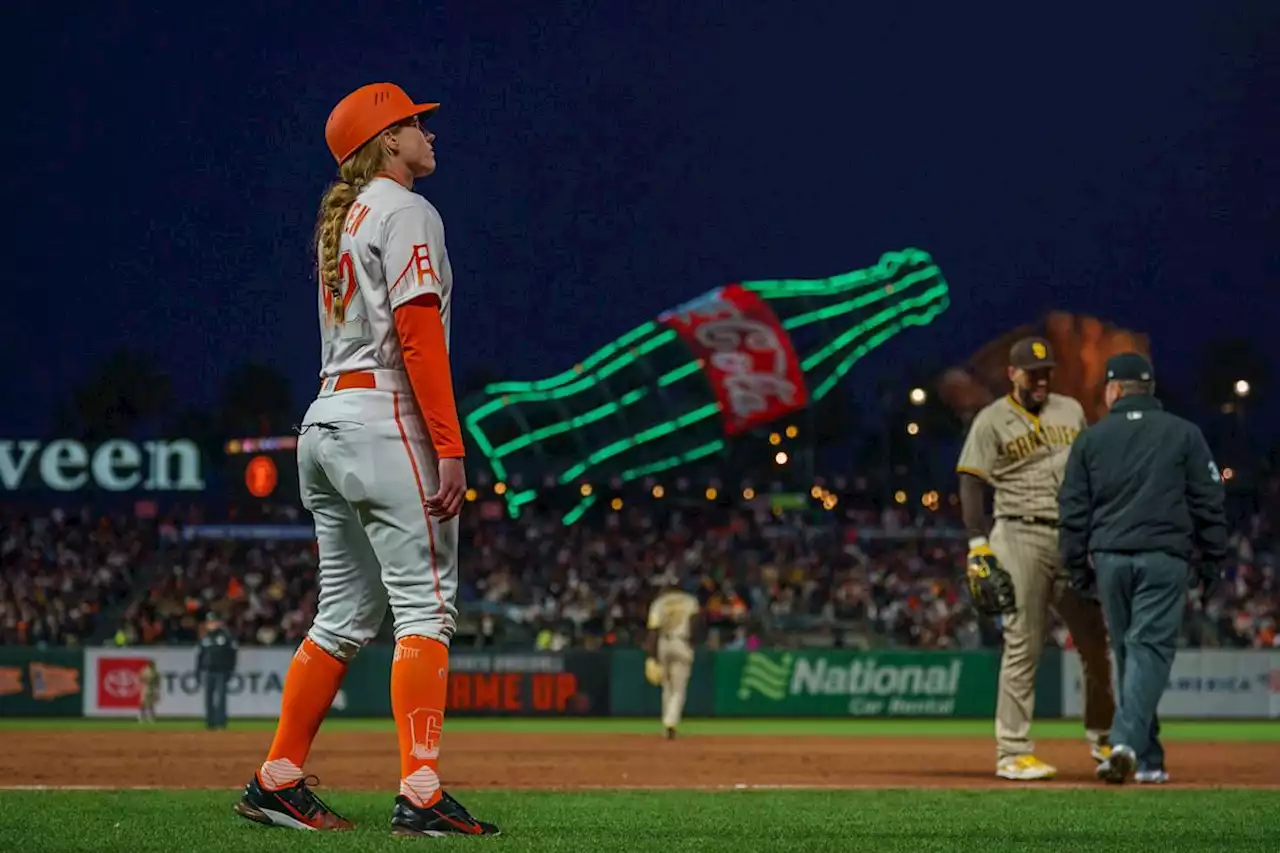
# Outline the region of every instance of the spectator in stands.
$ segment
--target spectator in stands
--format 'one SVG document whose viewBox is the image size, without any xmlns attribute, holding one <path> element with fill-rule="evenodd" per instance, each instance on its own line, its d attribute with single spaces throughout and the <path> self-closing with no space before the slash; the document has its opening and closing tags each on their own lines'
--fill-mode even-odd
<svg viewBox="0 0 1280 853">
<path fill-rule="evenodd" d="M 641 638 L 653 580 L 673 567 L 690 580 L 710 620 L 707 644 L 723 648 L 814 645 L 857 649 L 897 645 L 949 649 L 994 646 L 1001 641 L 990 621 L 976 619 L 960 586 L 966 542 L 947 500 L 935 511 L 842 500 L 836 511 L 775 511 L 759 503 L 729 508 L 668 500 L 635 505 L 565 528 L 556 514 L 528 511 L 515 521 L 502 513 L 463 512 L 459 645 L 556 649 L 636 644 Z M 307 541 L 185 541 L 183 525 L 204 520 L 191 508 L 150 528 L 135 520 L 82 513 L 19 514 L 0 511 L 0 642 L 65 644 L 107 640 L 117 627 L 124 644 L 195 644 L 202 614 L 213 609 L 226 615 L 226 627 L 242 645 L 297 645 L 315 612 L 315 544 Z M 1186 645 L 1278 648 L 1277 522 L 1280 518 L 1279 478 L 1265 487 L 1260 500 L 1235 526 L 1223 585 L 1209 602 L 1189 595 L 1183 640 Z M 1071 638 L 1057 625 L 1052 640 L 1067 648 Z"/>
<path fill-rule="evenodd" d="M 154 534 L 140 522 L 123 516 L 99 516 L 86 509 L 72 514 L 59 509 L 44 513 L 22 513 L 8 508 L 0 513 L 0 645 L 85 645 L 99 629 L 101 616 L 127 599 L 135 573 L 150 560 Z"/>
</svg>

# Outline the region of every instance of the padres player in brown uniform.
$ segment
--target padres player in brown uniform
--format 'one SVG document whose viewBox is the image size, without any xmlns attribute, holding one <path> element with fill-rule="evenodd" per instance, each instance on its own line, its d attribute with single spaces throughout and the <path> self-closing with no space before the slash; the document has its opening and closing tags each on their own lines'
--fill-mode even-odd
<svg viewBox="0 0 1280 853">
<path fill-rule="evenodd" d="M 1082 407 L 1075 399 L 1048 391 L 1055 360 L 1048 341 L 1031 337 L 1015 343 L 1010 354 L 1011 392 L 982 409 L 973 420 L 957 465 L 963 517 L 970 536 L 970 558 L 994 559 L 1012 577 L 1017 610 L 1003 619 L 1004 644 L 996 712 L 997 776 L 1022 781 L 1052 778 L 1057 770 L 1034 755 L 1034 745 L 1029 736 L 1035 701 L 1035 679 L 1051 608 L 1066 624 L 1081 656 L 1085 679 L 1085 725 L 1093 759 L 1103 762 L 1109 754 L 1107 738 L 1115 708 L 1104 618 L 1099 603 L 1080 598 L 1072 589 L 1058 553 L 1058 493 L 1072 441 L 1088 425 Z M 984 514 L 985 485 L 994 489 L 994 525 L 988 530 Z"/>
<path fill-rule="evenodd" d="M 701 609 L 697 598 L 683 590 L 674 574 L 664 577 L 664 587 L 651 604 L 648 615 L 647 626 L 649 632 L 646 644 L 647 668 L 652 669 L 652 662 L 656 661 L 659 670 L 658 681 L 662 689 L 662 721 L 667 739 L 674 739 L 683 714 L 694 655 L 692 644 L 694 625 Z"/>
</svg>

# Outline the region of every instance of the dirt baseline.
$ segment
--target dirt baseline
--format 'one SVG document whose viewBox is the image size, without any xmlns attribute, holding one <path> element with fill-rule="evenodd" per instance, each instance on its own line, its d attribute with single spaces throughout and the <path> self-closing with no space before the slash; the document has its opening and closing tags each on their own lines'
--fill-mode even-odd
<svg viewBox="0 0 1280 853">
<path fill-rule="evenodd" d="M 994 778 L 993 742 L 982 738 L 864 738 L 687 736 L 670 743 L 656 735 L 448 733 L 442 740 L 442 776 L 457 790 L 491 788 L 544 790 L 654 788 L 711 789 L 740 787 L 994 787 L 1014 784 Z M 0 756 L 0 786 L 211 788 L 233 789 L 244 784 L 267 752 L 272 733 L 263 731 L 179 732 L 141 728 L 135 730 L 6 732 Z M 1251 743 L 1198 744 L 1174 742 L 1167 745 L 1169 769 L 1176 786 L 1280 787 L 1280 745 Z M 330 788 L 394 790 L 399 771 L 394 733 L 320 732 L 306 770 Z M 1056 781 L 1035 785 L 1098 784 L 1093 776 L 1094 763 L 1083 740 L 1040 741 L 1036 753 L 1060 769 Z"/>
</svg>

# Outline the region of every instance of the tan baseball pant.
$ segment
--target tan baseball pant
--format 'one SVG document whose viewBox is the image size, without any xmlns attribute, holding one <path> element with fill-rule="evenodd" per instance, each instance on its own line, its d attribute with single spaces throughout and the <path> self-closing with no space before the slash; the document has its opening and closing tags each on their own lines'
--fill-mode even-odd
<svg viewBox="0 0 1280 853">
<path fill-rule="evenodd" d="M 662 669 L 661 693 L 662 697 L 662 720 L 664 728 L 676 728 L 681 721 L 686 701 L 688 683 L 690 678 L 693 661 L 693 651 L 688 642 L 678 637 L 661 637 L 658 642 L 657 659 Z"/>
<path fill-rule="evenodd" d="M 1034 744 L 1029 735 L 1034 712 L 1036 672 L 1046 637 L 1050 609 L 1064 621 L 1081 656 L 1084 679 L 1084 722 L 1088 740 L 1095 745 L 1108 734 L 1115 710 L 1105 623 L 1100 603 L 1082 599 L 1069 587 L 1068 576 L 1060 561 L 1057 528 L 1001 518 L 996 522 L 989 539 L 992 550 L 1003 567 L 1011 574 L 1017 600 L 1017 612 L 1003 619 L 1004 642 L 996 712 L 997 761 L 1034 752 Z"/>
</svg>

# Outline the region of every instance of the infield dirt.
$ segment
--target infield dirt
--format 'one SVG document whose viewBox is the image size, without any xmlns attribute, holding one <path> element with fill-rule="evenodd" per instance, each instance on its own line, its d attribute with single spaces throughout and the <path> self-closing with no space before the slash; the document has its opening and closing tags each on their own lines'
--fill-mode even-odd
<svg viewBox="0 0 1280 853">
<path fill-rule="evenodd" d="M 993 741 L 979 738 L 862 738 L 689 736 L 668 742 L 660 737 L 629 734 L 538 734 L 447 732 L 442 739 L 441 771 L 447 785 L 460 789 L 574 789 L 786 787 L 904 787 L 975 788 L 1011 785 L 994 777 Z M 0 757 L 0 786 L 208 788 L 232 789 L 243 785 L 263 759 L 272 735 L 265 731 L 190 732 L 140 728 L 134 730 L 5 732 Z M 1167 745 L 1169 769 L 1176 786 L 1280 787 L 1280 743 L 1194 743 L 1174 742 Z M 395 734 L 344 731 L 320 732 L 306 769 L 328 788 L 394 791 L 399 773 Z M 1093 762 L 1083 739 L 1041 741 L 1036 754 L 1060 769 L 1056 780 L 1035 785 L 1096 785 Z"/>
</svg>

